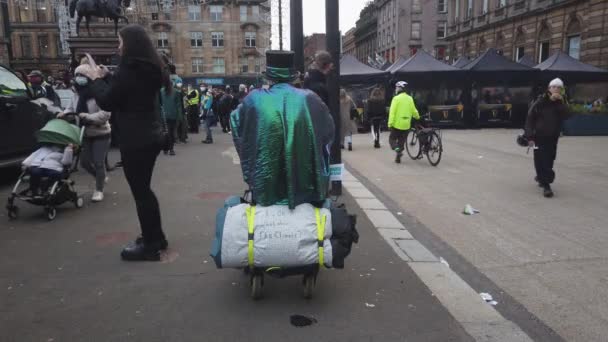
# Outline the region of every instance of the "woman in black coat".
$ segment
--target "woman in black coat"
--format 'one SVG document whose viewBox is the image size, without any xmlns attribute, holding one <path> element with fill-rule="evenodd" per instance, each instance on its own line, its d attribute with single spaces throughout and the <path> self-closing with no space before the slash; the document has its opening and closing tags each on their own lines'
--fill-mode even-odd
<svg viewBox="0 0 608 342">
<path fill-rule="evenodd" d="M 92 87 L 96 101 L 102 109 L 113 112 L 120 127 L 120 148 L 122 156 L 124 172 L 136 203 L 142 236 L 133 243 L 124 248 L 121 254 L 122 260 L 135 261 L 160 261 L 160 251 L 167 248 L 168 244 L 161 226 L 161 217 L 158 201 L 150 186 L 156 160 L 162 148 L 162 123 L 160 115 L 159 95 L 161 87 L 172 89 L 169 75 L 145 30 L 140 25 L 128 25 L 119 32 L 119 51 L 121 58 L 118 69 L 112 76 L 104 66 L 94 70 L 93 75 L 86 75 L 93 80 Z"/>
<path fill-rule="evenodd" d="M 374 148 L 380 148 L 380 132 L 381 126 L 386 119 L 387 115 L 386 110 L 386 104 L 384 98 L 384 94 L 380 88 L 377 88 L 372 91 L 371 96 L 367 102 L 365 109 L 365 114 L 371 126 L 372 131 L 374 139 Z"/>
</svg>

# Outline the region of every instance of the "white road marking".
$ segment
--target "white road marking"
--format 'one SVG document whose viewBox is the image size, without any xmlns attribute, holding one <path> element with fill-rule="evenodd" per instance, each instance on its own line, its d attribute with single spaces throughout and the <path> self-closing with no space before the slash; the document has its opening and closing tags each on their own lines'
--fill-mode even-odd
<svg viewBox="0 0 608 342">
<path fill-rule="evenodd" d="M 231 147 L 226 150 L 227 151 L 222 152 L 222 156 L 225 157 L 232 158 L 232 160 L 233 164 L 238 165 L 240 165 L 240 159 L 237 152 L 235 147 Z"/>
</svg>

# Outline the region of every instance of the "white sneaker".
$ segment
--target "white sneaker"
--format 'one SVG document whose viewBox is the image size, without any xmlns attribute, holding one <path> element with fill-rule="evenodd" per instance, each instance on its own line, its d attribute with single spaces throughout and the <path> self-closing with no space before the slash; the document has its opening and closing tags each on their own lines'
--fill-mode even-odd
<svg viewBox="0 0 608 342">
<path fill-rule="evenodd" d="M 96 190 L 93 194 L 92 199 L 93 202 L 99 202 L 103 201 L 104 197 L 104 196 L 103 192 L 97 191 Z"/>
</svg>

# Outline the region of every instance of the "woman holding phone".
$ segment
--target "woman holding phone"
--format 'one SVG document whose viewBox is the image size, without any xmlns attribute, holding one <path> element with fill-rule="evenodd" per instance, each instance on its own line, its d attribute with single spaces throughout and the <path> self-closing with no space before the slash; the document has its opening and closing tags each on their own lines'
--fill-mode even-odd
<svg viewBox="0 0 608 342">
<path fill-rule="evenodd" d="M 162 148 L 163 139 L 159 100 L 160 89 L 165 86 L 170 92 L 172 88 L 170 78 L 166 68 L 143 27 L 136 25 L 128 25 L 119 31 L 119 53 L 121 57 L 117 70 L 111 76 L 106 66 L 97 67 L 92 57 L 88 56 L 93 68 L 86 76 L 92 80 L 92 92 L 101 109 L 113 112 L 120 127 L 119 138 L 124 172 L 135 200 L 142 236 L 123 249 L 121 256 L 124 261 L 160 261 L 160 252 L 169 246 L 162 229 L 160 211 L 158 201 L 150 186 L 156 160 Z"/>
</svg>

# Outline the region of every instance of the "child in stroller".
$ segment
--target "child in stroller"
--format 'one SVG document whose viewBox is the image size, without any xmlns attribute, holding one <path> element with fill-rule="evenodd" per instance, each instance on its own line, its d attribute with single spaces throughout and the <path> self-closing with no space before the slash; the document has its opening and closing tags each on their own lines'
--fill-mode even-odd
<svg viewBox="0 0 608 342">
<path fill-rule="evenodd" d="M 9 219 L 17 219 L 20 210 L 15 204 L 16 199 L 38 206 L 43 206 L 48 220 L 54 220 L 56 216 L 56 207 L 68 201 L 73 202 L 78 209 L 84 206 L 84 199 L 77 194 L 74 188 L 74 182 L 70 179 L 70 175 L 74 169 L 73 165 L 77 164 L 79 149 L 82 139 L 82 130 L 65 120 L 55 119 L 48 122 L 36 135 L 40 147 L 23 162 L 23 171 L 14 187 L 7 204 L 8 215 Z M 24 189 L 22 185 L 29 180 L 29 187 Z"/>
</svg>

